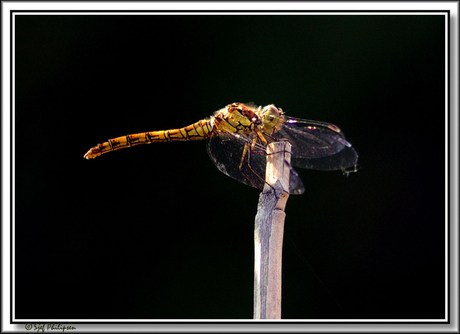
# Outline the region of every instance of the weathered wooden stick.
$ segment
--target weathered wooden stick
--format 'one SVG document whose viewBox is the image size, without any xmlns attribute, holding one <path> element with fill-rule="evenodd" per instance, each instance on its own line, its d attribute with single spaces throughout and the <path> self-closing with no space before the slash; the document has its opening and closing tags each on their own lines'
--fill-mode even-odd
<svg viewBox="0 0 460 334">
<path fill-rule="evenodd" d="M 257 214 L 255 220 L 255 260 L 254 283 L 254 306 L 253 319 L 281 319 L 281 282 L 282 250 L 285 214 L 284 210 L 289 194 L 289 184 L 291 149 L 291 144 L 287 141 L 280 141 L 268 145 L 267 150 L 266 184 L 263 191 L 260 195 Z"/>
</svg>

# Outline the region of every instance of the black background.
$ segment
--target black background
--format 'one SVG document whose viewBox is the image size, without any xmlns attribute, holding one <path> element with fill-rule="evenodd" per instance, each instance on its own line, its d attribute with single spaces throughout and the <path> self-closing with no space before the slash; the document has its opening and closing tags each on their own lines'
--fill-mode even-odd
<svg viewBox="0 0 460 334">
<path fill-rule="evenodd" d="M 253 230 L 259 192 L 220 174 L 206 154 L 206 141 L 152 144 L 114 152 L 90 162 L 82 158 L 90 147 L 107 139 L 131 133 L 181 127 L 202 119 L 231 102 L 273 103 L 292 116 L 338 124 L 359 153 L 360 171 L 345 178 L 340 172 L 298 171 L 306 187 L 305 194 L 288 198 L 283 269 L 283 319 L 367 318 L 372 319 L 435 319 L 444 318 L 445 294 L 445 70 L 445 19 L 443 15 L 385 15 L 184 15 L 18 15 L 15 24 L 15 221 L 15 302 L 17 318 L 174 319 L 252 319 L 253 259 Z"/>
</svg>

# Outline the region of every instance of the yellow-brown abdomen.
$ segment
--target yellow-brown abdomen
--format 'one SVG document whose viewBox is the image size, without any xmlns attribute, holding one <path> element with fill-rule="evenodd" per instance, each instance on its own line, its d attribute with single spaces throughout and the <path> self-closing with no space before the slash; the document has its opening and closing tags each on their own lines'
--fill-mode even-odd
<svg viewBox="0 0 460 334">
<path fill-rule="evenodd" d="M 106 142 L 98 144 L 89 150 L 83 157 L 87 159 L 93 159 L 108 152 L 117 150 L 128 147 L 156 142 L 177 141 L 196 140 L 200 140 L 208 138 L 213 135 L 213 128 L 211 125 L 210 120 L 200 120 L 200 121 L 185 127 L 177 129 L 165 130 L 133 134 L 110 139 Z"/>
</svg>

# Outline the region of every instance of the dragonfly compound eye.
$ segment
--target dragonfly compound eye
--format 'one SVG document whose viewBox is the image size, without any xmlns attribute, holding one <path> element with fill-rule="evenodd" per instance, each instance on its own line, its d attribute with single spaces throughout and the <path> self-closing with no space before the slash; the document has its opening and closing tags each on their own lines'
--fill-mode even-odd
<svg viewBox="0 0 460 334">
<path fill-rule="evenodd" d="M 262 120 L 264 131 L 265 133 L 270 134 L 276 133 L 281 127 L 283 125 L 284 121 L 284 115 L 281 109 L 279 109 L 273 105 L 269 105 L 265 107 L 264 107 L 262 111 Z"/>
</svg>

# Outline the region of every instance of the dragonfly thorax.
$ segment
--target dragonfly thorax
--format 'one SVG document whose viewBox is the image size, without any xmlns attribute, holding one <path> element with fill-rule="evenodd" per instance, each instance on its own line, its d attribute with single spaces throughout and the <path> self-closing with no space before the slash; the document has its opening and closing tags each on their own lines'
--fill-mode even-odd
<svg viewBox="0 0 460 334">
<path fill-rule="evenodd" d="M 211 121 L 212 127 L 218 132 L 241 133 L 254 133 L 255 129 L 270 136 L 280 130 L 284 123 L 284 114 L 281 108 L 278 108 L 272 104 L 264 107 L 260 106 L 256 107 L 252 105 L 248 105 L 241 103 L 233 103 L 228 105 L 224 108 L 216 112 Z"/>
<path fill-rule="evenodd" d="M 215 131 L 227 133 L 249 133 L 254 131 L 254 128 L 260 126 L 261 122 L 257 112 L 258 110 L 256 107 L 250 106 L 240 103 L 233 103 L 228 105 L 224 108 L 216 112 L 210 121 L 211 125 Z"/>
</svg>

